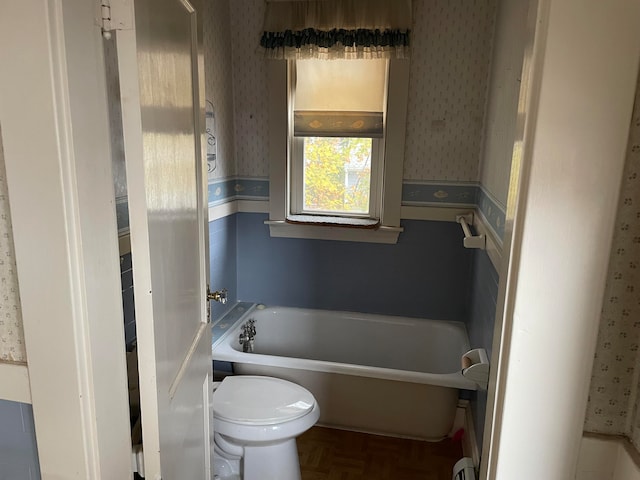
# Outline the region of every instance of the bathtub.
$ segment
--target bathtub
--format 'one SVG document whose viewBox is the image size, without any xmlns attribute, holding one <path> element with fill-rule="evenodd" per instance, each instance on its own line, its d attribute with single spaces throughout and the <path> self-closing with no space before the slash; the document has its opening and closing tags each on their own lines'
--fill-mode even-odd
<svg viewBox="0 0 640 480">
<path fill-rule="evenodd" d="M 478 386 L 460 373 L 460 356 L 470 349 L 463 323 L 355 313 L 278 307 L 253 306 L 213 348 L 213 360 L 233 362 L 235 374 L 267 375 L 285 379 L 303 386 L 313 393 L 321 408 L 320 424 L 345 429 L 435 441 L 442 439 L 451 432 L 458 403 L 459 389 L 475 390 Z M 257 332 L 253 353 L 243 353 L 238 340 L 242 324 L 249 319 L 255 319 Z"/>
</svg>

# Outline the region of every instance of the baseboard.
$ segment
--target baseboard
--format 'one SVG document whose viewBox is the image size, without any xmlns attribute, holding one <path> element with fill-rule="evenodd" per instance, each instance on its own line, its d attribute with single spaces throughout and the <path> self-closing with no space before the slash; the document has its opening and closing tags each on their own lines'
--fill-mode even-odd
<svg viewBox="0 0 640 480">
<path fill-rule="evenodd" d="M 614 480 L 640 480 L 640 455 L 626 437 L 618 436 L 593 434 L 585 433 L 582 438 L 575 480 L 609 479 Z"/>
<path fill-rule="evenodd" d="M 462 438 L 462 442 L 463 456 L 472 458 L 475 467 L 478 468 L 480 461 L 480 454 L 479 447 L 476 440 L 476 436 L 470 402 L 467 400 L 458 400 L 458 408 L 461 412 L 462 422 L 462 428 L 464 428 L 464 434 Z"/>
</svg>

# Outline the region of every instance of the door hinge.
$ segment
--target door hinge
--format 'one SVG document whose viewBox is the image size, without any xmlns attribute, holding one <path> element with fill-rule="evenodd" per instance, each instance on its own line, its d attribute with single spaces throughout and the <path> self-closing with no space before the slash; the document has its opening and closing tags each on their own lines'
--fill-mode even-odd
<svg viewBox="0 0 640 480">
<path fill-rule="evenodd" d="M 98 23 L 101 29 L 103 37 L 107 40 L 111 38 L 113 31 L 118 30 L 133 29 L 133 4 L 132 0 L 98 0 L 99 13 L 98 16 Z"/>
</svg>

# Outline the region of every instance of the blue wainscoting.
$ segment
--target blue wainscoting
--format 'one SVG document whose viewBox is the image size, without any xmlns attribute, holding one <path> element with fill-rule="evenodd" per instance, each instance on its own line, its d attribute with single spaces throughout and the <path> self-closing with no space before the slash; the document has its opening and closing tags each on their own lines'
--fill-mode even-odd
<svg viewBox="0 0 640 480">
<path fill-rule="evenodd" d="M 467 303 L 473 252 L 463 248 L 461 227 L 452 222 L 417 221 L 406 220 L 401 223 L 405 229 L 396 245 L 282 238 L 270 238 L 268 226 L 263 223 L 267 218 L 267 214 L 239 213 L 237 217 L 237 270 L 238 298 L 242 300 L 274 305 L 339 310 L 398 315 L 425 318 L 464 321 L 467 315 Z"/>
<path fill-rule="evenodd" d="M 470 299 L 470 311 L 467 323 L 467 328 L 472 348 L 485 348 L 490 359 L 491 358 L 493 337 L 498 291 L 499 276 L 488 256 L 484 250 L 474 250 Z M 477 442 L 481 449 L 484 430 L 484 420 L 487 398 L 487 391 L 476 391 L 471 397 L 471 405 Z"/>
<path fill-rule="evenodd" d="M 4 400 L 0 400 L 0 479 L 38 480 L 41 478 L 39 466 L 33 416 L 31 405 Z"/>
<path fill-rule="evenodd" d="M 237 215 L 231 215 L 214 221 L 209 223 L 210 281 L 212 290 L 219 290 L 225 287 L 228 291 L 228 301 L 226 305 L 216 302 L 211 302 L 211 315 L 214 322 L 219 319 L 234 305 L 237 300 L 237 273 L 236 220 Z"/>
</svg>

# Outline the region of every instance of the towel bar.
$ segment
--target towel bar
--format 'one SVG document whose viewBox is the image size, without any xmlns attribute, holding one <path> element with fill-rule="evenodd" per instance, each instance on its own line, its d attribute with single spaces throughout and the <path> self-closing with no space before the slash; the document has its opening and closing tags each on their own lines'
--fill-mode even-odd
<svg viewBox="0 0 640 480">
<path fill-rule="evenodd" d="M 471 232 L 469 227 L 469 223 L 473 224 L 473 213 L 469 213 L 465 214 L 456 216 L 456 222 L 460 224 L 463 230 L 464 234 L 463 246 L 466 248 L 486 249 L 486 240 L 485 235 L 478 235 L 474 236 Z"/>
</svg>

